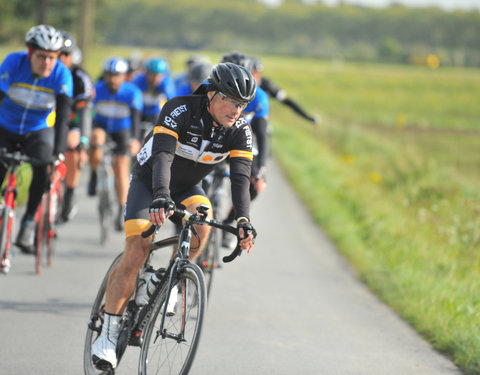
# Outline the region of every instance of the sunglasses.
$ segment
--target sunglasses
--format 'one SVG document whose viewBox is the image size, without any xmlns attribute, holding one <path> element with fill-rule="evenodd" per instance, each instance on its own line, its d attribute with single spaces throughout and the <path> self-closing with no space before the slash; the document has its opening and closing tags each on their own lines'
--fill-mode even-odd
<svg viewBox="0 0 480 375">
<path fill-rule="evenodd" d="M 218 94 L 221 96 L 222 100 L 227 101 L 232 107 L 239 108 L 242 110 L 244 110 L 247 106 L 250 103 L 246 102 L 241 102 L 230 97 L 219 91 L 218 90 Z"/>
</svg>

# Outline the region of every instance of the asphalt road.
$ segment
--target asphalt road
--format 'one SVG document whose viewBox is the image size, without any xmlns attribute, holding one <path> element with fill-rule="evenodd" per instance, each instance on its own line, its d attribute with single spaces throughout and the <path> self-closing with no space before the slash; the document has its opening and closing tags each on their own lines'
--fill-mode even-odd
<svg viewBox="0 0 480 375">
<path fill-rule="evenodd" d="M 199 350 L 191 374 L 290 374 L 355 375 L 452 375 L 461 373 L 448 359 L 435 351 L 408 325 L 382 303 L 359 281 L 328 239 L 312 222 L 273 161 L 269 167 L 269 184 L 266 191 L 253 203 L 252 216 L 259 235 L 254 252 L 243 255 L 234 262 L 223 266 L 216 274 Z M 115 231 L 107 246 L 100 246 L 96 212 L 96 199 L 85 196 L 86 184 L 84 180 L 82 186 L 78 189 L 80 210 L 74 220 L 60 228 L 53 268 L 44 268 L 41 276 L 34 274 L 34 258 L 16 252 L 10 274 L 0 276 L 0 374 L 21 375 L 83 374 L 83 343 L 91 306 L 101 279 L 110 263 L 123 248 L 123 236 Z M 116 374 L 135 374 L 139 352 L 137 348 L 129 348 Z"/>
</svg>

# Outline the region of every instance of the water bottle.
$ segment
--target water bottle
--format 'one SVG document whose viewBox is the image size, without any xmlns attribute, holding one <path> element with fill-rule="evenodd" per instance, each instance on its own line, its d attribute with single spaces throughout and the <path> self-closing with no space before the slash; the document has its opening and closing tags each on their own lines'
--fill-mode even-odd
<svg viewBox="0 0 480 375">
<path fill-rule="evenodd" d="M 155 270 L 151 266 L 143 267 L 140 272 L 139 277 L 138 284 L 135 297 L 135 302 L 137 306 L 141 306 L 145 305 L 148 301 L 147 288 L 147 284 L 148 282 L 154 274 Z"/>
<path fill-rule="evenodd" d="M 159 284 L 163 275 L 165 271 L 163 268 L 156 271 L 150 266 L 148 266 L 142 270 L 139 281 L 135 299 L 137 306 L 142 306 L 146 304 L 149 300 L 154 291 Z"/>
</svg>

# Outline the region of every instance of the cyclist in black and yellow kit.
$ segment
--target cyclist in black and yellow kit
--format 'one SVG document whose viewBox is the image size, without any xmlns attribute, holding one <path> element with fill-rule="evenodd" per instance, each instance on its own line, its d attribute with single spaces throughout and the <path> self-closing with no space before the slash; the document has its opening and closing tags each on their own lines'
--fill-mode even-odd
<svg viewBox="0 0 480 375">
<path fill-rule="evenodd" d="M 101 334 L 93 345 L 93 361 L 99 369 L 106 370 L 116 367 L 117 360 L 115 350 L 119 332 L 119 323 L 126 304 L 134 290 L 137 275 L 148 255 L 151 239 L 144 239 L 141 235 L 152 223 L 161 226 L 169 215 L 164 211 L 172 199 L 176 205 L 192 212 L 202 203 L 212 206 L 201 187 L 201 181 L 218 164 L 229 157 L 233 201 L 239 233 L 240 247 L 245 250 L 253 250 L 253 235 L 246 236 L 246 232 L 253 229 L 249 217 L 250 196 L 249 191 L 252 157 L 252 134 L 250 125 L 241 115 L 242 111 L 255 96 L 256 81 L 247 69 L 231 63 L 223 63 L 214 67 L 208 80 L 209 84 L 201 85 L 193 95 L 176 97 L 170 100 L 163 106 L 155 127 L 146 138 L 133 170 L 127 200 L 125 219 L 126 248 L 121 260 L 111 274 L 106 291 L 105 318 Z M 193 260 L 200 254 L 209 234 L 208 226 L 197 226 L 200 242 L 193 238 L 190 256 Z M 209 217 L 213 216 L 210 208 Z"/>
<path fill-rule="evenodd" d="M 78 184 L 80 179 L 81 169 L 88 159 L 87 149 L 92 125 L 92 102 L 94 94 L 94 87 L 91 79 L 87 72 L 78 64 L 81 62 L 73 58 L 81 60 L 81 52 L 78 47 L 74 38 L 68 31 L 60 30 L 63 37 L 63 43 L 59 58 L 62 63 L 69 68 L 72 74 L 73 82 L 73 95 L 72 112 L 67 139 L 67 144 L 65 154 L 65 163 L 67 167 L 66 179 L 65 183 L 66 187 L 61 215 L 62 220 L 65 222 L 73 218 L 78 208 L 74 201 L 74 191 Z"/>
</svg>

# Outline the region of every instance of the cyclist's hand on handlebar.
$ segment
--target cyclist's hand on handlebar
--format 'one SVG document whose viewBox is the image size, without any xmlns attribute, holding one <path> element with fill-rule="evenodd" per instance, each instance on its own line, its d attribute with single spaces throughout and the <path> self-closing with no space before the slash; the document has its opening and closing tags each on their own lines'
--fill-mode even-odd
<svg viewBox="0 0 480 375">
<path fill-rule="evenodd" d="M 62 180 L 65 178 L 67 169 L 66 165 L 64 163 L 65 158 L 63 154 L 64 153 L 59 153 L 52 158 L 51 167 L 53 168 L 50 177 L 50 181 L 53 183 L 58 180 Z"/>
<path fill-rule="evenodd" d="M 254 246 L 254 240 L 257 234 L 255 230 L 250 222 L 243 218 L 237 222 L 238 233 L 240 248 L 247 251 L 249 254 L 253 250 Z"/>
<path fill-rule="evenodd" d="M 155 225 L 159 226 L 163 225 L 167 218 L 173 214 L 173 210 L 175 205 L 173 201 L 167 197 L 159 197 L 152 201 L 149 210 L 150 217 L 150 221 Z"/>
</svg>

